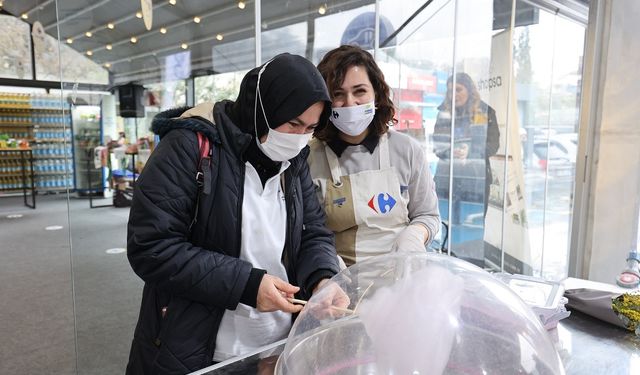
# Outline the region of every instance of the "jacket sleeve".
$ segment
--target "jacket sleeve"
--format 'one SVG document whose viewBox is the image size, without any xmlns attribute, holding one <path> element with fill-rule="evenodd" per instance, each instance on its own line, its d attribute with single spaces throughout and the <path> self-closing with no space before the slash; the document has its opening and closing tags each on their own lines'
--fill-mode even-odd
<svg viewBox="0 0 640 375">
<path fill-rule="evenodd" d="M 419 223 L 426 227 L 429 233 L 429 239 L 427 245 L 431 242 L 440 229 L 440 217 L 438 201 L 435 188 L 435 184 L 429 168 L 427 157 L 423 149 L 416 141 L 412 139 L 411 143 L 413 151 L 411 159 L 411 174 L 409 184 L 409 193 L 408 212 L 411 225 Z"/>
<path fill-rule="evenodd" d="M 311 178 L 308 163 L 303 161 L 300 173 L 300 181 L 303 209 L 303 227 L 301 239 L 301 244 L 296 263 L 296 274 L 298 285 L 303 286 L 306 293 L 309 297 L 313 288 L 320 279 L 333 276 L 339 272 L 338 262 L 333 233 L 326 226 L 326 217 L 318 201 L 315 189 Z"/>
<path fill-rule="evenodd" d="M 436 124 L 434 125 L 433 142 L 433 149 L 435 154 L 441 159 L 450 159 L 451 123 L 451 114 L 441 110 L 437 116 Z"/>
<path fill-rule="evenodd" d="M 154 151 L 136 183 L 128 225 L 127 255 L 134 272 L 147 283 L 165 290 L 169 293 L 207 305 L 230 309 L 235 309 L 241 297 L 252 270 L 250 263 L 207 249 L 195 246 L 189 242 L 189 228 L 194 212 L 198 190 L 195 180 L 198 160 L 198 147 L 195 133 L 188 130 L 172 130 L 165 136 Z"/>
</svg>

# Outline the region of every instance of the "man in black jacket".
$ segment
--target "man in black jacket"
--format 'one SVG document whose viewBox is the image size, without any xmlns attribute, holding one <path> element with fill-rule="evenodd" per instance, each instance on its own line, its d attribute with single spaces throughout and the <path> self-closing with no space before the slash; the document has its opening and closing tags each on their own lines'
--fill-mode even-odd
<svg viewBox="0 0 640 375">
<path fill-rule="evenodd" d="M 237 100 L 167 111 L 154 118 L 153 129 L 162 138 L 137 181 L 128 226 L 128 258 L 133 269 L 145 282 L 140 313 L 127 368 L 127 374 L 181 374 L 193 371 L 285 337 L 290 329 L 292 316 L 302 308 L 290 303 L 287 297 L 309 298 L 319 287 L 334 288 L 330 295 L 334 304 L 344 307 L 349 303 L 347 296 L 327 280 L 339 271 L 332 233 L 325 226 L 325 216 L 316 198 L 306 161 L 309 149 L 305 145 L 317 124 L 324 124 L 331 103 L 324 81 L 312 63 L 299 56 L 283 54 L 245 75 Z M 212 147 L 210 168 L 204 167 L 200 184 L 196 180 L 200 160 L 197 131 L 207 136 Z"/>
</svg>

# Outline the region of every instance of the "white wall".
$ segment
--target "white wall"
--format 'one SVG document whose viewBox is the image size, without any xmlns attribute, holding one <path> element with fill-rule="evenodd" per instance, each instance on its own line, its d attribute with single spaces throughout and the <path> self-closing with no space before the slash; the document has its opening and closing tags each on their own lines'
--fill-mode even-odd
<svg viewBox="0 0 640 375">
<path fill-rule="evenodd" d="M 585 265 L 583 276 L 596 281 L 615 283 L 615 277 L 623 270 L 628 251 L 636 245 L 640 199 L 640 39 L 640 0 L 604 0 L 602 53 L 599 66 L 600 74 L 596 104 L 600 113 L 595 122 L 594 147 L 591 157 L 591 195 L 589 199 Z"/>
</svg>

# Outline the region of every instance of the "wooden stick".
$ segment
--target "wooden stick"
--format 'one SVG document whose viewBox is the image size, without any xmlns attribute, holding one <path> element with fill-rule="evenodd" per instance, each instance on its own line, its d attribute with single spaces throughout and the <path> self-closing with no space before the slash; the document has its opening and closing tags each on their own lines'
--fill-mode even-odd
<svg viewBox="0 0 640 375">
<path fill-rule="evenodd" d="M 354 311 L 349 309 L 336 306 L 331 306 L 329 307 L 337 311 L 344 312 L 342 313 L 354 314 Z M 292 298 L 287 298 L 287 300 L 293 304 L 307 305 L 308 301 Z"/>
</svg>

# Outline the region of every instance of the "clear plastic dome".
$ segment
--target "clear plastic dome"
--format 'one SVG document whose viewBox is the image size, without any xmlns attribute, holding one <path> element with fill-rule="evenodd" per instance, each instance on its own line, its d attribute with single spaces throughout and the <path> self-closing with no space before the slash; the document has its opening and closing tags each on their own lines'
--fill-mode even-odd
<svg viewBox="0 0 640 375">
<path fill-rule="evenodd" d="M 276 367 L 276 374 L 316 374 L 321 375 L 342 374 L 565 374 L 560 359 L 547 333 L 533 313 L 518 296 L 505 285 L 480 268 L 455 258 L 438 254 L 394 253 L 358 263 L 337 275 L 310 299 L 294 324 Z M 326 302 L 338 286 L 345 292 L 350 300 L 342 304 L 350 310 L 326 306 Z"/>
</svg>

